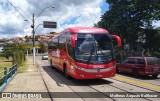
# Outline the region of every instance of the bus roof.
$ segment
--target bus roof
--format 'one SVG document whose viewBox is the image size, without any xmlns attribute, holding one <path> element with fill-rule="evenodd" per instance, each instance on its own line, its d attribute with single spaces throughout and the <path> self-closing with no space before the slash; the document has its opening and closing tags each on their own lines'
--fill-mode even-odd
<svg viewBox="0 0 160 101">
<path fill-rule="evenodd" d="M 92 27 L 72 27 L 68 28 L 64 31 L 68 31 L 76 33 L 108 33 L 108 31 L 104 29 L 100 28 Z"/>
</svg>

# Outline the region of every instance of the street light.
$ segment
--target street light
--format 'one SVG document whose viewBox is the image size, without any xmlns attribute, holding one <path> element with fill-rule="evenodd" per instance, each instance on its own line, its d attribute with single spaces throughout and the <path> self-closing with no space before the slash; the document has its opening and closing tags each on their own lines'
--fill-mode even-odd
<svg viewBox="0 0 160 101">
<path fill-rule="evenodd" d="M 45 9 L 50 8 L 55 8 L 52 6 L 48 6 L 50 7 L 47 7 L 43 9 L 42 10 L 35 19 L 36 20 L 42 13 Z"/>
<path fill-rule="evenodd" d="M 28 48 L 27 48 L 27 59 L 28 59 Z M 23 20 L 27 22 L 30 23 L 28 20 Z M 28 41 L 27 41 L 27 45 L 28 45 Z M 28 35 L 26 34 L 26 36 Z M 26 28 L 25 29 L 26 29 Z M 28 39 L 27 39 L 28 40 Z"/>
<path fill-rule="evenodd" d="M 31 24 L 33 36 L 33 63 L 35 66 L 35 21 L 44 11 L 45 10 L 48 8 L 55 8 L 51 6 L 47 7 L 43 9 L 42 10 L 35 19 L 34 13 L 33 13 L 32 26 Z"/>
<path fill-rule="evenodd" d="M 36 26 L 38 27 L 35 28 L 35 32 L 39 26 L 44 24 L 40 24 Z"/>
</svg>

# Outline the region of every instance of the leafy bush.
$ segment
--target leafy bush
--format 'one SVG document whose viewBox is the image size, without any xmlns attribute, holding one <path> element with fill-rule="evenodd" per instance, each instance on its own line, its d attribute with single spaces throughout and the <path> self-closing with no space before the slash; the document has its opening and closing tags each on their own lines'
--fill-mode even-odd
<svg viewBox="0 0 160 101">
<path fill-rule="evenodd" d="M 21 49 L 21 51 L 17 51 L 13 53 L 13 64 L 16 64 L 17 62 L 18 66 L 22 65 L 25 61 L 25 51 L 24 53 Z"/>
<path fill-rule="evenodd" d="M 156 51 L 152 53 L 155 54 L 153 55 L 159 58 L 160 58 L 160 52 Z"/>
<path fill-rule="evenodd" d="M 23 64 L 25 60 L 25 56 L 26 44 L 22 43 L 19 43 L 15 44 L 8 44 L 4 47 L 7 49 L 3 52 L 8 54 L 5 55 L 6 59 L 7 58 L 11 56 L 13 61 L 13 64 L 18 64 L 18 66 L 23 65 Z"/>
</svg>

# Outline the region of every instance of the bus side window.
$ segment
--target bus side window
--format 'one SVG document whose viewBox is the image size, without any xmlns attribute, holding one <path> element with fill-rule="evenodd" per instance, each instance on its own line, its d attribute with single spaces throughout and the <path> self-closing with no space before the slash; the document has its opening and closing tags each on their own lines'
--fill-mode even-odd
<svg viewBox="0 0 160 101">
<path fill-rule="evenodd" d="M 58 36 L 56 39 L 55 37 L 52 41 L 52 49 L 54 49 L 54 50 L 58 48 Z"/>
<path fill-rule="evenodd" d="M 54 38 L 48 43 L 48 50 L 50 55 L 52 56 L 51 50 L 52 51 L 53 51 L 57 49 L 58 47 L 58 37 Z"/>
<path fill-rule="evenodd" d="M 66 51 L 65 42 L 65 34 L 63 34 L 59 36 L 59 49 L 64 49 L 62 50 Z"/>
<path fill-rule="evenodd" d="M 66 32 L 66 40 L 68 51 L 68 53 L 73 60 L 74 58 L 74 50 L 71 45 L 71 37 L 70 39 L 71 33 L 70 32 Z"/>
</svg>

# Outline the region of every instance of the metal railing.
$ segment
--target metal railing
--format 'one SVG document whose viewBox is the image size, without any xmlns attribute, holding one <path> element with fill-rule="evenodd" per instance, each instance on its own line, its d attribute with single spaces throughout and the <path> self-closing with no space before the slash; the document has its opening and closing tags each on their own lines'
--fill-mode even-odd
<svg viewBox="0 0 160 101">
<path fill-rule="evenodd" d="M 9 71 L 7 71 L 7 67 L 4 67 L 4 70 L 0 72 L 0 76 L 1 75 L 3 74 L 4 75 L 0 77 L 0 92 L 2 92 L 2 91 L 9 82 L 14 76 L 17 72 L 17 69 L 18 65 L 17 64 L 13 65 L 10 69 L 9 67 Z"/>
</svg>

